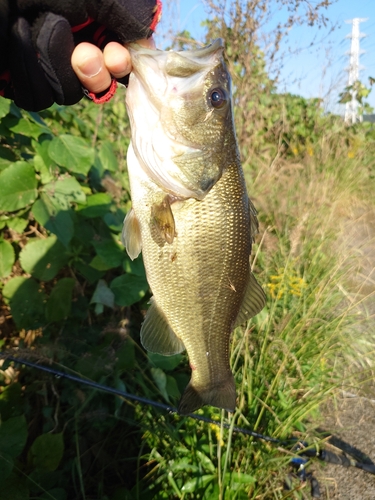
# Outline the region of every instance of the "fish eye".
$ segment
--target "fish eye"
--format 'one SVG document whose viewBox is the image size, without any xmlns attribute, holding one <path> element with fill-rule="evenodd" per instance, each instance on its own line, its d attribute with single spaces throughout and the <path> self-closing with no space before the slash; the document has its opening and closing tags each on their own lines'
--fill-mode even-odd
<svg viewBox="0 0 375 500">
<path fill-rule="evenodd" d="M 220 88 L 215 88 L 210 91 L 209 98 L 209 100 L 212 106 L 217 109 L 222 107 L 227 103 L 228 99 L 227 93 L 224 89 Z"/>
</svg>

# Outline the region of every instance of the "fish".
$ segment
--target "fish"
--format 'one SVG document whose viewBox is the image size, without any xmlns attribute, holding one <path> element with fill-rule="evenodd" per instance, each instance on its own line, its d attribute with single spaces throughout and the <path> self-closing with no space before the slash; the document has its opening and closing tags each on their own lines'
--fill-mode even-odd
<svg viewBox="0 0 375 500">
<path fill-rule="evenodd" d="M 124 219 L 123 241 L 130 258 L 134 259 L 142 252 L 147 278 L 152 294 L 149 307 L 140 331 L 141 343 L 146 350 L 168 356 L 187 351 L 192 376 L 182 395 L 178 408 L 180 415 L 187 415 L 207 404 L 233 412 L 236 406 L 235 380 L 230 367 L 230 340 L 233 329 L 261 311 L 265 304 L 265 293 L 251 272 L 250 259 L 253 237 L 258 228 L 257 213 L 247 193 L 234 127 L 231 80 L 224 58 L 224 42 L 219 38 L 209 45 L 195 50 L 175 51 L 152 50 L 135 44 L 128 45 L 133 67 L 127 90 L 126 104 L 131 127 L 131 141 L 127 155 L 132 207 Z"/>
</svg>

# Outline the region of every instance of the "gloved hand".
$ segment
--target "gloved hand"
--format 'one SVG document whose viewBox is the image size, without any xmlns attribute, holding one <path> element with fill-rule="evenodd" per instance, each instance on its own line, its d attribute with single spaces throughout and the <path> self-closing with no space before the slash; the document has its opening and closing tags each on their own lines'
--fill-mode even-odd
<svg viewBox="0 0 375 500">
<path fill-rule="evenodd" d="M 71 55 L 76 45 L 83 41 L 91 42 L 102 49 L 109 41 L 116 41 L 122 44 L 151 36 L 160 17 L 161 2 L 158 0 L 0 0 L 0 95 L 13 99 L 17 105 L 27 110 L 36 111 L 49 107 L 54 102 L 61 104 L 74 104 L 83 97 L 83 89 L 71 66 Z"/>
</svg>

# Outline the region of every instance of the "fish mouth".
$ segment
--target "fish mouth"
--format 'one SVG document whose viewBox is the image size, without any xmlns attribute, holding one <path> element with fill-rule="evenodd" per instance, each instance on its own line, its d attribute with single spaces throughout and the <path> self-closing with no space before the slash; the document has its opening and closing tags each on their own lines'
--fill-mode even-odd
<svg viewBox="0 0 375 500">
<path fill-rule="evenodd" d="M 175 117 L 179 116 L 181 103 L 188 101 L 194 102 L 201 98 L 204 103 L 204 116 L 201 122 L 210 123 L 212 112 L 208 107 L 203 92 L 207 75 L 221 64 L 224 44 L 221 38 L 207 46 L 188 51 L 163 51 L 146 48 L 135 43 L 127 45 L 131 55 L 133 69 L 130 78 L 126 101 L 132 130 L 132 142 L 135 154 L 141 167 L 154 182 L 167 192 L 180 198 L 193 198 L 202 200 L 221 175 L 221 166 L 208 166 L 216 148 L 205 141 L 197 134 L 186 133 L 186 129 L 177 125 Z"/>
</svg>

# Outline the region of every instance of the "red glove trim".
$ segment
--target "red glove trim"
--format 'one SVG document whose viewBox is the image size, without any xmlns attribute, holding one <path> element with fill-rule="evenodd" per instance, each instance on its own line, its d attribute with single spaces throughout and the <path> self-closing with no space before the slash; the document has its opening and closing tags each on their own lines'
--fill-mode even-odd
<svg viewBox="0 0 375 500">
<path fill-rule="evenodd" d="M 156 27 L 159 22 L 161 18 L 162 10 L 162 4 L 161 0 L 156 0 L 156 9 L 154 17 L 150 27 L 151 30 L 155 31 Z"/>
<path fill-rule="evenodd" d="M 115 94 L 116 93 L 117 85 L 117 81 L 114 79 L 112 79 L 111 84 L 108 90 L 103 96 L 99 97 L 94 93 L 90 92 L 86 89 L 84 89 L 84 94 L 95 103 L 97 104 L 101 104 L 110 101 Z"/>
<path fill-rule="evenodd" d="M 77 32 L 91 24 L 93 21 L 94 23 L 94 19 L 90 17 L 88 17 L 88 18 L 85 22 L 71 28 L 72 33 L 73 33 Z"/>
<path fill-rule="evenodd" d="M 95 32 L 93 38 L 93 40 L 96 46 L 98 46 L 101 50 L 102 46 L 102 45 L 106 38 L 106 35 L 102 35 L 103 31 L 107 28 L 103 25 L 102 24 Z"/>
</svg>

